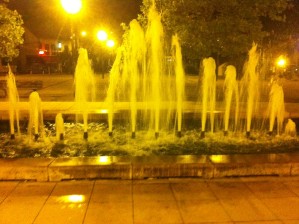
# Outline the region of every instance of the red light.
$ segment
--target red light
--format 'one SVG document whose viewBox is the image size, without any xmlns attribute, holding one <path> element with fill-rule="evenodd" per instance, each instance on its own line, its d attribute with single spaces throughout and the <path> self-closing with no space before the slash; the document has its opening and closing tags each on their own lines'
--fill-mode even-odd
<svg viewBox="0 0 299 224">
<path fill-rule="evenodd" d="M 39 50 L 38 54 L 41 55 L 45 55 L 45 51 L 43 50 Z"/>
</svg>

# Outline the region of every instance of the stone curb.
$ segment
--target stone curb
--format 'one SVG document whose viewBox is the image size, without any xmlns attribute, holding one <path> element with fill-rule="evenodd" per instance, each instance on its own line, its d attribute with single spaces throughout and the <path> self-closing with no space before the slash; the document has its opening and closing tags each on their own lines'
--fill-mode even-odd
<svg viewBox="0 0 299 224">
<path fill-rule="evenodd" d="M 0 180 L 5 181 L 19 180 L 48 181 L 76 180 L 83 179 L 135 179 L 158 178 L 212 178 L 235 177 L 258 176 L 295 176 L 299 175 L 299 153 L 283 153 L 279 154 L 269 154 L 205 155 L 193 156 L 195 155 L 167 156 L 129 157 L 105 156 L 91 157 L 55 158 L 28 158 L 0 159 Z"/>
</svg>

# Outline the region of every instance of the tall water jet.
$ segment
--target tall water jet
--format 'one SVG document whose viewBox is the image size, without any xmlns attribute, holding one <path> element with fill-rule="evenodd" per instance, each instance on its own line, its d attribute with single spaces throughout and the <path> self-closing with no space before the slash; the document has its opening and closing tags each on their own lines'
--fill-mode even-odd
<svg viewBox="0 0 299 224">
<path fill-rule="evenodd" d="M 136 129 L 137 109 L 137 95 L 140 90 L 140 77 L 144 77 L 145 67 L 145 61 L 146 47 L 144 33 L 142 28 L 136 20 L 132 20 L 130 23 L 130 29 L 128 39 L 128 44 L 126 53 L 127 67 L 127 72 L 130 78 L 130 91 L 129 96 L 130 100 L 131 118 L 131 124 L 132 138 L 134 138 Z"/>
<path fill-rule="evenodd" d="M 142 29 L 137 20 L 133 20 L 124 36 L 124 40 L 122 45 L 119 49 L 114 63 L 110 72 L 110 81 L 106 101 L 109 111 L 108 115 L 109 135 L 112 135 L 112 128 L 114 108 L 115 102 L 123 102 L 127 103 L 130 109 L 131 117 L 131 127 L 132 137 L 135 137 L 137 118 L 137 110 L 142 109 L 138 114 L 138 118 L 140 127 L 154 131 L 156 139 L 159 135 L 159 131 L 170 127 L 172 118 L 174 116 L 176 99 L 177 97 L 179 104 L 176 106 L 181 108 L 178 116 L 181 117 L 182 113 L 184 80 L 184 75 L 180 50 L 178 40 L 173 44 L 173 57 L 169 56 L 165 57 L 164 33 L 161 21 L 161 17 L 155 9 L 155 4 L 153 4 L 149 11 L 146 32 Z M 175 76 L 175 70 L 179 73 L 177 82 Z M 176 69 L 174 67 L 174 61 L 177 61 Z M 180 117 L 179 128 L 181 129 L 181 119 Z M 176 83 L 181 86 L 176 87 Z"/>
<path fill-rule="evenodd" d="M 109 136 L 112 136 L 113 123 L 114 105 L 115 99 L 115 95 L 117 88 L 118 83 L 121 75 L 121 72 L 124 47 L 120 47 L 117 52 L 116 58 L 113 64 L 112 68 L 110 72 L 110 77 L 109 88 L 108 88 L 106 100 L 105 100 L 108 106 L 108 126 Z"/>
<path fill-rule="evenodd" d="M 211 132 L 215 131 L 214 130 L 214 113 L 216 102 L 216 72 L 215 74 L 216 68 L 216 64 L 214 59 L 210 57 L 211 58 L 207 58 L 203 59 L 203 71 L 202 92 L 202 118 L 201 120 L 202 122 L 201 137 L 205 137 L 206 125 L 207 113 L 210 112 L 210 118 Z"/>
<path fill-rule="evenodd" d="M 29 116 L 28 133 L 31 141 L 33 135 L 36 142 L 37 141 L 39 137 L 39 134 L 42 138 L 43 136 L 43 130 L 44 132 L 43 125 L 43 114 L 41 104 L 41 100 L 39 95 L 37 91 L 33 91 L 29 96 Z M 32 131 L 33 129 L 33 133 L 32 135 Z"/>
<path fill-rule="evenodd" d="M 19 109 L 18 107 L 19 97 L 16 85 L 15 77 L 11 69 L 10 65 L 8 65 L 8 73 L 6 77 L 7 81 L 8 97 L 9 107 L 9 111 L 10 129 L 11 139 L 15 139 L 15 129 L 14 125 L 16 120 L 16 123 L 18 135 L 20 135 L 19 116 Z"/>
<path fill-rule="evenodd" d="M 176 84 L 176 88 L 177 116 L 177 132 L 179 137 L 181 136 L 182 124 L 183 104 L 184 99 L 185 95 L 185 73 L 183 67 L 182 58 L 181 47 L 179 43 L 178 35 L 177 34 L 172 37 L 172 39 L 173 57 L 175 62 L 175 66 Z"/>
<path fill-rule="evenodd" d="M 88 139 L 88 131 L 87 133 L 88 125 L 88 121 L 87 102 L 90 101 L 94 101 L 95 97 L 95 86 L 94 73 L 91 67 L 91 64 L 88 57 L 88 53 L 86 49 L 80 47 L 79 51 L 79 55 L 75 71 L 75 76 L 74 80 L 75 86 L 75 102 L 76 102 L 79 109 L 80 113 L 82 113 L 83 119 L 84 139 Z"/>
<path fill-rule="evenodd" d="M 225 103 L 224 122 L 224 135 L 228 134 L 229 123 L 231 110 L 231 106 L 233 97 L 234 95 L 235 101 L 235 117 L 234 122 L 235 128 L 236 128 L 238 120 L 239 108 L 239 98 L 238 83 L 236 79 L 236 69 L 233 65 L 228 65 L 225 72 L 224 90 L 225 92 Z"/>
<path fill-rule="evenodd" d="M 244 75 L 242 79 L 242 82 L 243 88 L 247 90 L 246 95 L 247 93 L 247 97 L 246 118 L 246 136 L 248 137 L 250 136 L 251 126 L 254 111 L 256 110 L 258 99 L 259 101 L 259 81 L 257 67 L 259 60 L 259 55 L 257 52 L 257 44 L 254 43 L 252 47 L 249 52 L 249 57 L 244 69 Z"/>
<path fill-rule="evenodd" d="M 161 84 L 161 80 L 163 73 L 163 61 L 165 60 L 164 53 L 163 45 L 164 41 L 164 34 L 163 27 L 161 21 L 161 15 L 157 12 L 155 8 L 155 4 L 149 9 L 148 20 L 148 25 L 146 33 L 147 52 L 149 57 L 148 64 L 148 74 L 151 79 L 150 93 L 151 95 L 150 99 L 152 100 L 153 104 L 154 116 L 152 117 L 154 121 L 154 128 L 156 139 L 159 135 L 160 123 L 160 116 L 162 93 L 161 95 L 162 88 Z"/>
<path fill-rule="evenodd" d="M 269 134 L 272 134 L 275 121 L 275 118 L 277 121 L 277 134 L 279 134 L 282 129 L 282 127 L 284 119 L 285 108 L 284 103 L 284 94 L 282 86 L 280 85 L 276 82 L 274 82 L 271 87 L 271 89 L 269 95 L 270 97 L 268 109 L 269 119 L 270 124 L 269 125 Z"/>
</svg>

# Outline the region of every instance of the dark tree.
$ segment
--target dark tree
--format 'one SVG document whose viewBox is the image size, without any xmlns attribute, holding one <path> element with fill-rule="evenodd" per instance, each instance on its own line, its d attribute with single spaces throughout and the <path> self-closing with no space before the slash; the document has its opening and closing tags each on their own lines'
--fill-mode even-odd
<svg viewBox="0 0 299 224">
<path fill-rule="evenodd" d="M 177 33 L 180 37 L 185 59 L 190 60 L 197 60 L 201 58 L 211 56 L 219 58 L 225 58 L 225 60 L 240 58 L 240 56 L 246 56 L 248 51 L 251 47 L 253 42 L 257 43 L 261 45 L 264 38 L 269 34 L 263 29 L 262 18 L 267 18 L 272 21 L 284 21 L 285 17 L 284 12 L 290 5 L 292 0 L 199 0 L 155 0 L 157 10 L 161 13 L 166 32 L 170 35 Z M 142 13 L 138 18 L 145 24 L 148 9 L 152 4 L 153 0 L 143 0 Z"/>
</svg>

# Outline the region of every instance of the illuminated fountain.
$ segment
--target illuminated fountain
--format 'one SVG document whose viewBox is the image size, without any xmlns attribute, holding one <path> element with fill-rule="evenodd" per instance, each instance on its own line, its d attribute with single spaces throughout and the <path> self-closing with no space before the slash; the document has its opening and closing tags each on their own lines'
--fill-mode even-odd
<svg viewBox="0 0 299 224">
<path fill-rule="evenodd" d="M 277 121 L 277 134 L 279 134 L 281 132 L 283 124 L 285 114 L 284 97 L 283 87 L 276 82 L 274 82 L 271 87 L 270 93 L 269 108 L 268 106 L 269 120 L 270 123 L 269 128 L 269 134 L 272 134 L 275 121 L 275 118 Z"/>
<path fill-rule="evenodd" d="M 214 59 L 212 58 L 207 58 L 203 60 L 203 71 L 202 92 L 202 118 L 201 120 L 202 122 L 201 137 L 205 137 L 206 126 L 206 122 L 208 110 L 209 110 L 211 131 L 213 134 L 214 128 L 214 114 L 216 102 L 216 64 Z"/>
<path fill-rule="evenodd" d="M 181 137 L 182 125 L 183 108 L 183 104 L 185 96 L 185 74 L 182 62 L 182 57 L 181 48 L 179 43 L 179 39 L 177 35 L 174 35 L 172 39 L 173 54 L 175 54 L 173 56 L 175 63 L 176 86 L 177 106 L 176 111 L 177 109 L 177 133 L 178 137 Z"/>
<path fill-rule="evenodd" d="M 58 113 L 55 118 L 55 122 L 56 134 L 56 139 L 59 140 L 63 140 L 64 138 L 65 129 L 64 125 L 64 121 L 63 117 L 61 113 Z"/>
<path fill-rule="evenodd" d="M 84 139 L 88 139 L 88 118 L 87 103 L 95 100 L 95 86 L 94 75 L 88 56 L 87 50 L 83 48 L 79 48 L 79 55 L 75 71 L 75 101 L 79 107 L 80 107 L 78 112 L 82 114 L 84 127 L 83 125 L 84 133 Z"/>
<path fill-rule="evenodd" d="M 51 152 L 45 150 L 45 154 L 53 156 L 62 155 L 71 156 L 118 155 L 149 155 L 153 153 L 168 154 L 201 154 L 214 152 L 223 153 L 239 152 L 251 153 L 254 147 L 265 149 L 263 141 L 271 151 L 288 135 L 291 142 L 296 141 L 296 125 L 290 118 L 285 128 L 286 132 L 282 133 L 284 119 L 287 115 L 285 112 L 282 87 L 277 83 L 273 83 L 268 95 L 270 99 L 260 102 L 259 95 L 259 56 L 257 52 L 257 45 L 253 45 L 249 53 L 242 80 L 238 81 L 235 67 L 231 65 L 227 66 L 225 73 L 225 80 L 216 81 L 216 64 L 214 58 L 205 58 L 202 63 L 202 74 L 200 74 L 200 90 L 191 94 L 199 98 L 199 102 L 189 99 L 186 93 L 191 90 L 186 88 L 189 77 L 185 76 L 179 35 L 173 35 L 170 44 L 165 36 L 161 22 L 161 17 L 153 6 L 149 12 L 147 28 L 143 29 L 137 20 L 131 21 L 128 31 L 124 37 L 123 45 L 119 48 L 110 73 L 109 87 L 104 102 L 95 102 L 95 78 L 86 49 L 80 48 L 74 79 L 75 95 L 75 102 L 42 102 L 37 91 L 32 92 L 29 98 L 29 102 L 14 103 L 17 98 L 11 98 L 12 106 L 7 107 L 11 112 L 20 105 L 24 111 L 30 107 L 28 133 L 35 139 L 30 148 L 42 142 L 37 139 L 46 134 L 51 145 Z M 266 111 L 270 125 L 267 129 L 271 134 L 275 129 L 275 118 L 278 135 L 268 136 L 262 129 L 256 128 L 254 120 L 264 120 Z M 48 125 L 45 134 L 43 122 L 43 109 L 49 113 L 57 114 L 55 118 L 55 124 Z M 83 123 L 65 123 L 63 118 L 63 114 L 77 114 L 77 121 L 82 117 Z M 93 117 L 107 118 L 107 122 L 89 119 L 89 114 L 98 114 Z M 218 95 L 224 94 L 224 101 L 216 101 L 216 88 Z M 10 78 L 8 86 L 13 86 L 14 80 Z M 13 93 L 17 97 L 17 90 L 10 87 Z M 218 126 L 217 121 L 223 122 Z M 244 122 L 246 127 L 241 127 Z M 81 138 L 82 128 L 84 133 Z M 14 123 L 12 118 L 10 124 Z M 201 124 L 201 129 L 197 127 Z"/>
<path fill-rule="evenodd" d="M 174 126 L 172 117 L 174 116 L 175 110 L 174 106 L 178 107 L 178 132 L 181 132 L 184 88 L 184 74 L 181 53 L 177 35 L 173 37 L 173 55 L 170 62 L 166 60 L 164 42 L 164 33 L 161 21 L 161 17 L 153 7 L 149 12 L 149 17 L 148 26 L 145 33 L 137 21 L 133 20 L 130 24 L 130 29 L 127 34 L 124 43 L 118 52 L 110 73 L 110 83 L 107 95 L 106 102 L 108 105 L 108 117 L 109 135 L 112 136 L 113 124 L 113 115 L 115 111 L 115 102 L 128 102 L 130 111 L 132 138 L 135 138 L 136 132 L 137 121 L 139 119 L 140 127 L 154 132 L 155 137 L 158 138 L 161 129 L 166 130 Z M 175 68 L 173 67 L 172 60 L 175 64 Z M 138 109 L 142 112 L 137 113 Z"/>
<path fill-rule="evenodd" d="M 228 135 L 229 122 L 230 118 L 231 108 L 233 98 L 234 96 L 235 102 L 235 110 L 234 129 L 235 131 L 238 123 L 239 111 L 239 94 L 238 83 L 236 79 L 236 69 L 233 65 L 228 65 L 225 72 L 225 80 L 224 84 L 225 94 L 225 101 L 224 122 L 224 135 Z"/>
<path fill-rule="evenodd" d="M 253 43 L 253 46 L 249 52 L 249 57 L 247 62 L 245 65 L 244 75 L 242 79 L 242 90 L 248 90 L 244 93 L 247 98 L 246 117 L 246 134 L 249 138 L 251 129 L 252 121 L 254 114 L 257 110 L 259 99 L 259 75 L 257 67 L 259 60 L 259 55 L 257 52 L 257 45 Z"/>
<path fill-rule="evenodd" d="M 10 130 L 11 135 L 11 139 L 15 139 L 15 121 L 16 123 L 18 135 L 20 135 L 19 114 L 19 110 L 18 107 L 19 97 L 16 85 L 15 77 L 9 65 L 8 66 L 9 70 L 7 76 L 7 84 L 8 94 L 9 110 Z"/>
<path fill-rule="evenodd" d="M 34 140 L 37 141 L 39 137 L 43 137 L 44 135 L 44 128 L 43 117 L 43 113 L 41 105 L 41 100 L 39 95 L 37 91 L 34 91 L 30 94 L 29 99 L 29 116 L 28 133 L 30 138 L 30 142 L 32 140 L 32 136 L 34 136 Z"/>
</svg>

